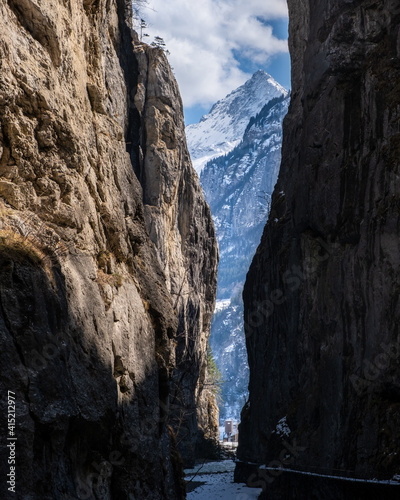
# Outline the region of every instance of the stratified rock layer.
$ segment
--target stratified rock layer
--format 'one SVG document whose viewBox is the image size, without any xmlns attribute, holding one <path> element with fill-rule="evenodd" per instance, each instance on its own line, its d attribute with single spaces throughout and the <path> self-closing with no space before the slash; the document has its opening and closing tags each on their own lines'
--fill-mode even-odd
<svg viewBox="0 0 400 500">
<path fill-rule="evenodd" d="M 197 363 L 189 384 L 197 402 L 212 401 L 212 396 L 201 390 L 206 371 L 205 350 L 215 293 L 217 250 L 211 218 L 186 152 L 178 89 L 162 52 L 143 48 L 129 27 L 130 3 L 123 0 L 94 1 L 9 0 L 0 4 L 0 361 L 2 394 L 16 396 L 17 498 L 48 499 L 60 498 L 167 499 L 183 498 L 180 463 L 176 447 L 179 440 L 170 418 L 171 386 L 185 352 L 182 346 L 192 334 L 191 352 Z M 1 475 L 6 478 L 8 449 L 1 441 Z M 208 433 L 209 425 L 202 406 L 199 410 L 201 432 Z M 198 432 L 197 413 L 192 411 L 189 440 Z M 142 82 L 143 54 L 147 54 L 149 78 Z M 0 419 L 1 436 L 7 436 L 6 419 Z M 6 415 L 7 399 L 1 398 L 2 415 Z"/>
<path fill-rule="evenodd" d="M 284 465 L 320 473 L 335 473 L 368 477 L 392 477 L 400 469 L 400 456 L 397 449 L 400 438 L 400 304 L 399 300 L 400 232 L 400 5 L 394 1 L 290 1 L 290 48 L 292 60 L 292 97 L 289 113 L 284 122 L 283 156 L 279 178 L 273 197 L 270 217 L 248 275 L 244 291 L 246 336 L 250 369 L 250 400 L 243 410 L 238 455 L 242 461 L 277 466 Z M 264 485 L 273 489 L 274 475 L 264 471 Z"/>
</svg>

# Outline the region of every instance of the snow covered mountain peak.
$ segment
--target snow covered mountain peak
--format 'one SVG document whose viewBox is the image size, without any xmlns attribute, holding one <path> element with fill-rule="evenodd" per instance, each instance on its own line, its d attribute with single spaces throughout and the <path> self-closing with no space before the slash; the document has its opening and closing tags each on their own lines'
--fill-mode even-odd
<svg viewBox="0 0 400 500">
<path fill-rule="evenodd" d="M 203 116 L 199 123 L 187 126 L 186 131 L 188 145 L 194 167 L 199 174 L 208 161 L 231 151 L 241 140 L 251 117 L 255 116 L 267 102 L 276 97 L 288 95 L 288 91 L 277 82 L 269 74 L 262 70 L 258 70 L 249 80 L 215 104 L 207 115 Z"/>
</svg>

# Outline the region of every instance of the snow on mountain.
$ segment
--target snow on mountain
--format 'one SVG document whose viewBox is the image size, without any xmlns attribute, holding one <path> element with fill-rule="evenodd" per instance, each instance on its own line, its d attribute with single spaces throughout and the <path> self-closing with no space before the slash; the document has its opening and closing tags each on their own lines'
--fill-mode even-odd
<svg viewBox="0 0 400 500">
<path fill-rule="evenodd" d="M 244 127 L 242 136 L 231 151 L 206 163 L 200 175 L 200 180 L 213 217 L 220 249 L 220 259 L 218 273 L 217 305 L 212 324 L 210 342 L 216 363 L 225 382 L 222 388 L 223 403 L 220 407 L 220 417 L 222 421 L 229 418 L 238 419 L 247 394 L 249 372 L 243 325 L 243 304 L 241 294 L 246 274 L 261 237 L 262 232 L 268 216 L 270 198 L 278 176 L 281 154 L 282 130 L 282 122 L 288 108 L 289 100 L 287 91 L 281 92 L 278 97 L 269 98 L 267 103 L 253 113 L 255 107 L 254 103 L 249 104 L 251 116 Z M 265 72 L 257 72 L 251 80 L 265 79 Z M 239 119 L 229 115 L 229 121 L 240 123 Z M 221 113 L 220 117 L 224 124 L 228 122 Z M 202 147 L 205 151 L 209 145 L 205 143 Z M 258 104 L 264 100 L 257 96 Z M 229 106 L 225 106 L 225 111 L 229 112 Z M 230 95 L 239 94 L 237 90 Z"/>
<path fill-rule="evenodd" d="M 266 71 L 259 70 L 244 84 L 216 103 L 211 109 L 209 114 L 202 117 L 199 123 L 186 127 L 186 133 L 188 145 L 194 167 L 199 175 L 208 161 L 232 151 L 240 142 L 251 117 L 255 116 L 267 102 L 274 98 L 282 95 L 287 98 L 288 91 L 279 84 Z"/>
<path fill-rule="evenodd" d="M 262 233 L 268 215 L 270 198 L 278 175 L 281 155 L 282 127 L 283 118 L 287 112 L 289 99 L 282 96 L 270 100 L 254 118 L 250 119 L 242 140 L 231 152 L 207 163 L 200 176 L 202 186 L 213 217 L 220 249 L 220 260 L 218 274 L 218 299 L 229 299 L 241 287 Z"/>
</svg>

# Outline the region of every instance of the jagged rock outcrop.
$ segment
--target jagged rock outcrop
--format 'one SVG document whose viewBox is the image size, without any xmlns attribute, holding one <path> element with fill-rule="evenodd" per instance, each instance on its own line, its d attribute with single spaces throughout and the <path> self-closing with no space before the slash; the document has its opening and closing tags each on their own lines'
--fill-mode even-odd
<svg viewBox="0 0 400 500">
<path fill-rule="evenodd" d="M 218 261 L 218 251 L 210 209 L 205 201 L 198 177 L 193 170 L 186 144 L 183 108 L 178 87 L 162 50 L 142 45 L 137 52 L 139 73 L 138 90 L 135 100 L 140 117 L 140 132 L 143 158 L 139 157 L 136 169 L 143 188 L 145 218 L 151 239 L 155 244 L 160 265 L 166 278 L 166 284 L 178 315 L 179 323 L 176 339 L 176 369 L 172 380 L 171 403 L 173 410 L 173 424 L 178 433 L 179 447 L 186 463 L 193 463 L 197 449 L 204 449 L 205 441 L 218 442 L 218 411 L 216 407 L 215 397 L 206 384 L 207 374 L 207 359 L 206 352 L 216 291 L 216 268 Z"/>
<path fill-rule="evenodd" d="M 250 369 L 250 399 L 243 411 L 238 456 L 242 461 L 277 466 L 282 465 L 314 472 L 390 478 L 400 470 L 400 458 L 397 447 L 400 437 L 400 396 L 399 213 L 400 187 L 399 175 L 400 61 L 400 5 L 393 1 L 289 1 L 290 35 L 289 39 L 292 62 L 292 100 L 284 125 L 283 154 L 279 179 L 273 195 L 270 217 L 248 275 L 244 291 L 246 336 Z M 284 491 L 284 483 L 265 470 L 260 480 L 272 495 L 279 482 L 282 489 L 274 498 L 343 498 L 334 492 L 311 489 L 312 478 L 296 490 Z"/>
<path fill-rule="evenodd" d="M 16 490 L 19 498 L 45 499 L 108 498 L 176 499 L 184 497 L 176 434 L 170 418 L 171 386 L 189 352 L 197 359 L 189 384 L 197 399 L 210 399 L 201 389 L 206 370 L 205 350 L 215 293 L 217 250 L 210 214 L 190 165 L 184 139 L 179 94 L 164 55 L 141 47 L 129 25 L 130 4 L 124 0 L 93 1 L 9 0 L 0 4 L 0 328 L 1 341 L 0 362 L 2 395 L 16 396 L 17 471 Z M 9 473 L 8 449 L 1 441 L 1 477 Z M 147 57 L 148 79 L 143 81 L 143 49 Z M 10 436 L 5 418 L 0 421 L 1 436 Z M 7 414 L 7 399 L 1 401 L 2 415 Z M 202 407 L 200 424 L 207 427 Z M 197 428 L 196 413 L 189 429 Z"/>
</svg>

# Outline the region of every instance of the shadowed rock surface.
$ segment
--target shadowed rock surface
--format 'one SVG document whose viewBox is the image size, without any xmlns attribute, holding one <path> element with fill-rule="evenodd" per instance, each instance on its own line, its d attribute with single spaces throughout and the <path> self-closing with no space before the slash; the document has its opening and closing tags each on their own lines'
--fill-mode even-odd
<svg viewBox="0 0 400 500">
<path fill-rule="evenodd" d="M 243 410 L 238 455 L 241 461 L 277 466 L 282 465 L 323 473 L 342 473 L 369 478 L 390 478 L 399 471 L 400 461 L 397 447 L 400 437 L 400 325 L 399 280 L 400 135 L 398 126 L 400 117 L 400 5 L 393 1 L 290 1 L 289 39 L 292 62 L 292 97 L 288 115 L 285 119 L 281 170 L 273 196 L 270 217 L 248 274 L 244 292 L 245 324 L 250 372 L 250 401 Z M 279 481 L 275 498 L 293 498 L 283 491 L 283 481 Z M 277 484 L 264 478 L 271 494 Z M 242 476 L 239 465 L 236 477 Z"/>
<path fill-rule="evenodd" d="M 17 498 L 46 499 L 73 499 L 184 498 L 178 445 L 191 460 L 202 437 L 215 439 L 217 419 L 214 397 L 204 387 L 207 371 L 205 354 L 215 296 L 218 253 L 212 220 L 187 153 L 179 92 L 163 52 L 144 47 L 130 29 L 130 3 L 123 0 L 95 1 L 9 0 L 0 4 L 0 340 L 1 394 L 16 393 Z M 1 475 L 6 478 L 8 450 L 1 441 Z M 194 369 L 181 386 L 176 382 L 192 359 Z M 1 436 L 8 435 L 4 417 L 0 424 Z M 1 398 L 2 415 L 7 415 L 7 399 Z M 185 436 L 177 432 L 177 415 L 180 419 Z M 187 399 L 176 399 L 177 386 Z"/>
</svg>

